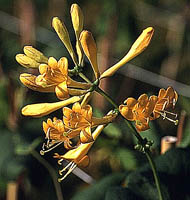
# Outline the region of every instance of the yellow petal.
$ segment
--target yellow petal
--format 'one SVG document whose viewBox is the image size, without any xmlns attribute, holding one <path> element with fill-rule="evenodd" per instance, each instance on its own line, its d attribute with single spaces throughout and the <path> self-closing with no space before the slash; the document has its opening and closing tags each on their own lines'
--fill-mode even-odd
<svg viewBox="0 0 190 200">
<path fill-rule="evenodd" d="M 137 100 L 131 97 L 128 98 L 123 102 L 128 106 L 126 107 L 133 108 L 137 102 Z"/>
<path fill-rule="evenodd" d="M 52 25 L 59 37 L 64 44 L 75 64 L 76 65 L 77 65 L 77 61 L 76 56 L 74 52 L 73 47 L 72 47 L 70 39 L 69 34 L 65 26 L 60 20 L 58 17 L 54 17 L 52 21 Z"/>
<path fill-rule="evenodd" d="M 86 94 L 85 95 L 81 103 L 81 107 L 83 107 L 87 105 L 91 98 L 93 94 L 93 92 L 89 92 Z"/>
<path fill-rule="evenodd" d="M 66 81 L 65 81 L 61 83 L 55 87 L 55 91 L 56 95 L 60 100 L 65 100 L 63 99 L 69 98 L 69 91 L 68 90 Z"/>
<path fill-rule="evenodd" d="M 57 61 L 54 57 L 50 57 L 48 60 L 48 65 L 53 69 L 57 69 L 58 65 L 57 67 L 58 63 Z"/>
<path fill-rule="evenodd" d="M 50 113 L 55 111 L 63 107 L 76 102 L 81 100 L 83 98 L 80 96 L 74 96 L 76 97 L 72 97 L 66 100 L 54 103 L 45 103 L 33 104 L 25 106 L 22 110 L 22 114 L 26 116 L 39 117 L 41 117 L 49 114 Z"/>
<path fill-rule="evenodd" d="M 151 27 L 149 27 L 144 30 L 143 31 L 132 46 L 128 53 L 117 63 L 104 72 L 103 73 L 100 77 L 101 79 L 104 78 L 111 76 L 120 68 L 125 64 L 138 55 L 145 50 L 145 49 L 149 44 L 154 32 L 154 29 Z"/>
<path fill-rule="evenodd" d="M 20 76 L 20 81 L 26 86 L 31 89 L 35 91 L 44 92 L 54 92 L 55 90 L 55 86 L 51 86 L 51 85 L 44 87 L 40 86 L 42 85 L 38 85 L 37 86 L 36 81 L 37 76 L 30 74 L 26 73 L 22 73 Z"/>
<path fill-rule="evenodd" d="M 86 143 L 93 142 L 94 141 L 91 133 L 91 127 L 88 127 L 86 128 L 80 132 L 80 139 L 81 143 Z"/>
<path fill-rule="evenodd" d="M 131 108 L 130 110 L 129 107 L 125 105 L 120 105 L 119 108 L 119 110 L 122 116 L 128 120 L 133 121 L 134 120 L 134 116 Z"/>
<path fill-rule="evenodd" d="M 81 35 L 80 36 L 80 40 L 83 50 L 85 54 L 88 58 L 92 66 L 96 79 L 99 78 L 100 75 L 97 62 L 97 51 L 96 44 L 92 35 L 89 31 L 82 31 Z"/>
<path fill-rule="evenodd" d="M 40 64 L 40 63 L 37 62 L 33 59 L 29 57 L 24 54 L 17 54 L 15 58 L 16 58 L 16 61 L 24 67 L 29 68 L 38 68 Z"/>
<path fill-rule="evenodd" d="M 40 63 L 47 63 L 48 59 L 47 57 L 43 55 L 44 54 L 31 46 L 25 46 L 24 49 L 24 53 L 29 57 Z"/>
<path fill-rule="evenodd" d="M 40 64 L 39 69 L 40 74 L 43 74 L 47 72 L 48 66 L 47 64 Z"/>
<path fill-rule="evenodd" d="M 68 74 L 68 59 L 65 57 L 64 57 L 60 58 L 60 60 L 58 62 L 58 68 L 61 72 L 63 75 L 67 76 Z"/>
</svg>

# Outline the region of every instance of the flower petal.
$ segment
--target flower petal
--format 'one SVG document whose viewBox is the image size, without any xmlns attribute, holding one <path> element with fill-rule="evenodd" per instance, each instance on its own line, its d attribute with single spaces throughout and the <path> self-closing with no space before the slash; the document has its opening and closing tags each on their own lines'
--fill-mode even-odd
<svg viewBox="0 0 190 200">
<path fill-rule="evenodd" d="M 65 81 L 61 83 L 55 87 L 55 91 L 56 95 L 60 100 L 65 100 L 63 99 L 69 98 L 69 91 L 68 90 L 66 81 Z"/>
</svg>

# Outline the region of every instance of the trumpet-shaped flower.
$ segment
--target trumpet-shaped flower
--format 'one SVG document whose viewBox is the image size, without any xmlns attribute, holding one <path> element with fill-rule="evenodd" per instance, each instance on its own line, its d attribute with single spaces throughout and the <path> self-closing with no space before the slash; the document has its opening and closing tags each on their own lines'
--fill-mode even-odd
<svg viewBox="0 0 190 200">
<path fill-rule="evenodd" d="M 89 163 L 89 158 L 87 154 L 94 142 L 93 140 L 92 142 L 83 144 L 83 143 L 78 146 L 77 148 L 70 150 L 66 153 L 64 155 L 60 155 L 56 153 L 54 157 L 59 159 L 58 163 L 61 164 L 64 160 L 69 161 L 69 162 L 66 167 L 59 171 L 59 173 L 62 177 L 62 173 L 66 171 L 67 169 L 67 171 L 63 177 L 57 180 L 61 181 L 67 177 L 77 166 L 82 167 L 86 167 Z M 96 139 L 103 129 L 105 125 L 99 125 L 95 130 L 92 135 L 93 135 L 94 139 Z"/>
<path fill-rule="evenodd" d="M 55 92 L 58 98 L 62 100 L 69 98 L 70 95 L 74 96 L 75 95 L 82 95 L 86 93 L 86 89 L 89 89 L 91 85 L 87 83 L 79 82 L 75 81 L 68 76 L 68 61 L 66 57 L 61 58 L 58 62 L 55 58 L 51 57 L 48 60 L 48 64 L 41 64 L 39 65 L 39 69 L 40 75 L 36 76 L 31 74 L 26 74 L 28 73 L 21 74 L 20 79 L 23 84 L 32 89 L 37 91 L 44 92 Z"/>
<path fill-rule="evenodd" d="M 138 100 L 135 99 L 130 97 L 124 103 L 127 105 L 121 105 L 119 106 L 119 110 L 123 117 L 125 117 L 127 120 L 134 121 L 137 123 L 135 125 L 137 130 L 140 132 L 149 129 L 149 127 L 150 115 L 152 114 L 157 98 L 156 96 L 151 96 L 148 100 L 148 97 L 145 93 L 138 98 Z"/>
<path fill-rule="evenodd" d="M 91 128 L 98 126 L 98 125 L 107 124 L 114 120 L 114 119 L 116 116 L 115 114 L 111 114 L 106 116 L 102 118 L 97 118 L 92 116 L 92 107 L 89 105 L 81 106 L 80 103 L 77 102 L 73 105 L 72 109 L 65 107 L 63 109 L 63 116 L 64 114 L 63 120 L 66 127 L 72 130 L 78 130 L 80 134 L 80 141 L 83 143 L 85 143 L 93 141 L 92 133 L 91 132 Z"/>
</svg>

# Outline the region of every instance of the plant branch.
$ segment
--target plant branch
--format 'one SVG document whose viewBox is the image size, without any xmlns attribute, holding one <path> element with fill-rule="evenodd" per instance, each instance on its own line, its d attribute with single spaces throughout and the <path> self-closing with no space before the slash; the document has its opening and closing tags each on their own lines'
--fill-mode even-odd
<svg viewBox="0 0 190 200">
<path fill-rule="evenodd" d="M 43 158 L 42 158 L 38 152 L 34 150 L 32 150 L 31 153 L 31 155 L 35 158 L 47 169 L 49 173 L 52 178 L 54 186 L 56 191 L 57 199 L 59 200 L 63 200 L 63 198 L 60 184 L 57 180 L 58 178 L 56 173 L 53 167 Z"/>
</svg>

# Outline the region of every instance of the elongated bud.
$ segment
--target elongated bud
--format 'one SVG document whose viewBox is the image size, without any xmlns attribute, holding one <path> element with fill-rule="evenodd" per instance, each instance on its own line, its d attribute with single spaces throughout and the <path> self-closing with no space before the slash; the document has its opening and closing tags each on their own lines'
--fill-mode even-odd
<svg viewBox="0 0 190 200">
<path fill-rule="evenodd" d="M 97 62 L 97 51 L 96 44 L 92 35 L 89 31 L 82 31 L 81 35 L 80 36 L 80 40 L 83 50 L 85 54 L 88 58 L 92 66 L 96 79 L 99 78 L 100 75 Z"/>
<path fill-rule="evenodd" d="M 71 13 L 71 17 L 74 30 L 77 36 L 79 37 L 79 35 L 83 28 L 84 17 L 81 9 L 77 4 L 72 4 L 70 12 Z"/>
<path fill-rule="evenodd" d="M 124 57 L 117 63 L 111 67 L 102 74 L 100 78 L 102 79 L 103 78 L 111 76 L 121 67 L 135 57 L 145 50 L 145 49 L 149 44 L 154 32 L 154 29 L 151 27 L 149 27 L 144 30 L 143 31 L 132 46 L 128 53 L 127 53 L 125 57 Z"/>
<path fill-rule="evenodd" d="M 24 67 L 29 68 L 38 68 L 40 64 L 41 63 L 39 63 L 33 59 L 29 57 L 24 54 L 17 54 L 16 57 L 15 56 L 17 62 Z"/>
<path fill-rule="evenodd" d="M 81 100 L 84 97 L 80 96 L 75 96 L 66 100 L 54 103 L 44 103 L 34 104 L 28 105 L 23 108 L 22 109 L 22 114 L 26 116 L 39 117 L 41 117 L 50 114 L 50 113 L 55 111 L 63 107 L 76 102 Z"/>
<path fill-rule="evenodd" d="M 68 51 L 70 55 L 73 60 L 73 61 L 77 66 L 77 61 L 76 56 L 74 52 L 73 47 L 72 47 L 70 39 L 69 34 L 65 26 L 60 20 L 58 17 L 54 17 L 52 21 L 52 25 L 59 37 L 64 44 Z"/>
<path fill-rule="evenodd" d="M 43 55 L 44 54 L 31 46 L 25 46 L 24 48 L 24 52 L 28 57 L 33 59 L 37 62 L 42 63 L 46 63 L 47 65 L 48 59 L 47 57 Z"/>
</svg>

